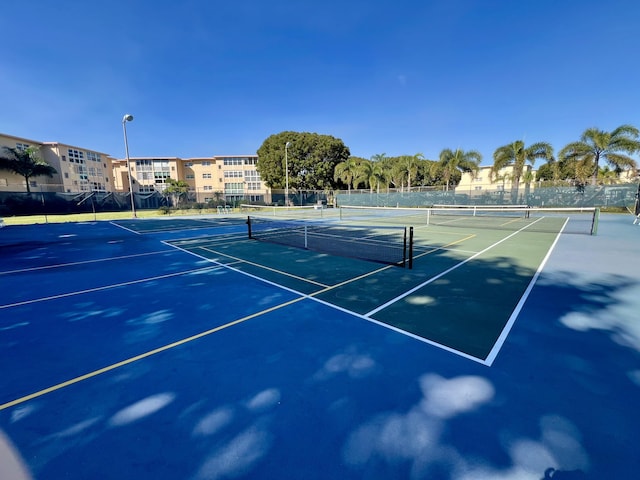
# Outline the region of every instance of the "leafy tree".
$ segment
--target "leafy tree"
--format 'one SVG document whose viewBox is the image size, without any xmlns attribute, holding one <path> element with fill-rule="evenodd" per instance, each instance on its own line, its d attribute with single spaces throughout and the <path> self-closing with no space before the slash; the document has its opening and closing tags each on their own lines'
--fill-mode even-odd
<svg viewBox="0 0 640 480">
<path fill-rule="evenodd" d="M 511 200 L 514 204 L 518 197 L 518 188 L 526 162 L 534 165 L 536 159 L 541 159 L 550 160 L 553 156 L 553 149 L 550 144 L 543 142 L 538 142 L 526 148 L 523 141 L 518 140 L 509 144 L 502 146 L 495 150 L 494 155 L 494 164 L 491 171 L 492 175 L 497 175 L 500 170 L 508 166 L 512 166 L 511 181 L 512 179 Z"/>
<path fill-rule="evenodd" d="M 42 176 L 52 177 L 57 172 L 56 169 L 40 158 L 36 150 L 32 148 L 28 148 L 24 150 L 14 148 L 4 147 L 5 155 L 0 155 L 0 170 L 8 170 L 23 177 L 26 183 L 27 193 L 31 192 L 29 180 L 33 177 Z"/>
<path fill-rule="evenodd" d="M 474 173 L 478 172 L 480 163 L 482 159 L 482 155 L 478 152 L 474 150 L 468 151 L 466 152 L 460 149 L 453 150 L 449 149 L 443 149 L 440 154 L 440 158 L 439 162 L 442 169 L 443 177 L 445 181 L 447 192 L 449 189 L 450 181 L 452 176 L 455 171 L 470 173 Z"/>
<path fill-rule="evenodd" d="M 284 166 L 288 167 L 288 176 L 290 189 L 299 190 L 306 189 L 313 190 L 325 190 L 337 187 L 337 182 L 334 178 L 335 168 L 338 163 L 345 161 L 351 156 L 349 150 L 341 140 L 328 135 L 322 135 L 315 133 L 305 133 L 286 131 L 271 136 L 266 139 L 258 150 L 258 160 L 257 169 L 264 183 L 271 188 L 284 188 L 286 184 L 287 173 Z M 285 165 L 285 145 L 290 142 L 287 151 L 287 160 Z"/>
<path fill-rule="evenodd" d="M 581 162 L 583 166 L 590 165 L 591 169 L 591 185 L 597 185 L 600 160 L 604 160 L 619 173 L 626 168 L 637 168 L 636 162 L 629 156 L 640 151 L 640 130 L 630 125 L 623 125 L 610 132 L 608 132 L 594 128 L 590 128 L 585 131 L 578 142 L 570 143 L 562 149 L 559 155 L 561 160 L 573 160 Z"/>
<path fill-rule="evenodd" d="M 180 200 L 186 197 L 189 191 L 189 185 L 187 182 L 180 180 L 176 180 L 172 178 L 167 178 L 166 181 L 167 185 L 163 192 L 163 194 L 172 198 L 172 201 L 176 208 L 180 207 L 179 206 Z"/>
</svg>

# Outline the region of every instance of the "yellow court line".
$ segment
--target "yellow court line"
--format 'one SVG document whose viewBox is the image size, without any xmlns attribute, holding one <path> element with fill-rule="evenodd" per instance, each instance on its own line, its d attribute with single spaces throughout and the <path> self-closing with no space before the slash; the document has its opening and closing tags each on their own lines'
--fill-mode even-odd
<svg viewBox="0 0 640 480">
<path fill-rule="evenodd" d="M 0 411 L 55 391 L 91 378 L 137 361 L 204 337 L 227 328 L 247 321 L 254 318 L 290 305 L 305 299 L 307 297 L 299 297 L 283 303 L 214 328 L 144 353 L 74 378 L 0 405 Z"/>
<path fill-rule="evenodd" d="M 362 279 L 367 277 L 381 272 L 388 269 L 397 268 L 396 266 L 390 265 L 386 266 L 344 281 L 327 287 L 323 289 L 309 294 L 310 297 L 314 297 L 321 294 L 334 289 Z M 445 249 L 450 246 L 472 238 L 476 236 L 475 234 L 471 234 L 463 239 L 458 240 L 450 243 L 443 246 L 434 248 L 421 254 L 414 256 L 414 259 L 433 253 L 439 250 Z"/>
<path fill-rule="evenodd" d="M 277 273 L 286 276 L 309 283 L 323 287 L 329 287 L 329 285 L 324 284 L 302 277 L 269 267 L 243 259 L 236 257 L 204 247 L 196 247 L 212 253 L 213 253 L 244 263 L 255 266 L 259 268 Z"/>
<path fill-rule="evenodd" d="M 449 247 L 468 240 L 472 238 L 476 237 L 476 234 L 471 234 L 466 237 L 457 240 L 444 245 L 439 247 L 433 247 L 432 249 L 422 253 L 423 254 L 415 255 L 413 259 L 418 258 L 419 258 L 423 256 L 436 252 L 434 251 L 443 250 Z"/>
</svg>

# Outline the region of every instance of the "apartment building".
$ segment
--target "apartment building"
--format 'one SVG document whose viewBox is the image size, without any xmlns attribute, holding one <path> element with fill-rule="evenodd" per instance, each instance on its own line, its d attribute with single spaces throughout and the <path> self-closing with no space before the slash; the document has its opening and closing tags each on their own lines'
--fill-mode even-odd
<svg viewBox="0 0 640 480">
<path fill-rule="evenodd" d="M 505 192 L 511 192 L 513 177 L 513 166 L 508 166 L 500 170 L 495 174 L 492 175 L 492 166 L 486 166 L 480 167 L 477 173 L 463 173 L 460 182 L 455 189 L 456 194 L 465 194 L 472 198 L 476 198 L 484 196 L 497 196 L 504 195 Z M 535 188 L 535 172 L 531 165 L 525 165 L 518 186 L 518 191 L 523 195 L 526 189 L 531 189 Z"/>
<path fill-rule="evenodd" d="M 224 201 L 231 204 L 242 201 L 253 202 L 270 202 L 270 191 L 263 183 L 257 171 L 257 155 L 230 155 L 226 156 L 200 157 L 183 159 L 176 157 L 135 157 L 130 159 L 132 187 L 134 192 L 149 193 L 156 191 L 162 192 L 166 187 L 168 178 L 185 181 L 188 185 L 194 201 L 202 203 Z M 126 159 L 112 160 L 115 189 L 121 191 L 129 191 Z"/>
<path fill-rule="evenodd" d="M 29 180 L 31 191 L 44 192 L 109 192 L 114 190 L 114 184 L 111 167 L 111 157 L 107 154 L 93 150 L 57 142 L 42 142 L 0 133 L 0 148 L 5 147 L 21 150 L 32 148 L 36 150 L 41 158 L 54 168 L 57 173 L 52 177 L 34 177 Z M 26 191 L 25 178 L 5 170 L 0 170 L 0 191 Z"/>
</svg>

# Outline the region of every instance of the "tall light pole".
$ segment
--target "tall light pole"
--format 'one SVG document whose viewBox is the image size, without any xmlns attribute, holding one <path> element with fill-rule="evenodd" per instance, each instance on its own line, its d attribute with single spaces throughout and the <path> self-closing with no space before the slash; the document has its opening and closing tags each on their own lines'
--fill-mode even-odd
<svg viewBox="0 0 640 480">
<path fill-rule="evenodd" d="M 130 114 L 125 114 L 122 120 L 123 129 L 124 135 L 125 149 L 127 170 L 131 204 L 132 216 L 134 218 L 136 218 L 136 214 L 135 207 L 133 191 L 132 186 L 132 177 L 130 163 L 128 145 L 126 126 L 126 122 L 132 121 L 134 117 Z"/>
<path fill-rule="evenodd" d="M 288 206 L 289 201 L 288 197 L 289 193 L 289 188 L 288 161 L 288 147 L 290 146 L 291 142 L 286 142 L 285 147 L 285 175 L 286 179 L 285 192 L 285 206 Z"/>
</svg>

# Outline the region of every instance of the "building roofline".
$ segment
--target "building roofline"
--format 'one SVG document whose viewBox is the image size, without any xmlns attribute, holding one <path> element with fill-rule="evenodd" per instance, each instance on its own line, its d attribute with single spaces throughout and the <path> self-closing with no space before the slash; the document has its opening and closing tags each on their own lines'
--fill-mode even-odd
<svg viewBox="0 0 640 480">
<path fill-rule="evenodd" d="M 18 140 L 22 140 L 31 143 L 42 145 L 44 144 L 44 142 L 31 139 L 23 137 L 20 137 L 15 135 L 7 134 L 0 132 L 0 136 L 6 137 Z"/>
</svg>

